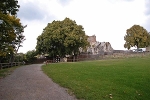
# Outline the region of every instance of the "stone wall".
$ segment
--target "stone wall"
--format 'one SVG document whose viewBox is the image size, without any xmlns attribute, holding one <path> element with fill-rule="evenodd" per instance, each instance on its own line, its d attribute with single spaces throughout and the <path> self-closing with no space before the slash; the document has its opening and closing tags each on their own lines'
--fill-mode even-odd
<svg viewBox="0 0 150 100">
<path fill-rule="evenodd" d="M 148 47 L 146 47 L 146 51 L 149 51 L 150 53 L 150 46 Z"/>
</svg>

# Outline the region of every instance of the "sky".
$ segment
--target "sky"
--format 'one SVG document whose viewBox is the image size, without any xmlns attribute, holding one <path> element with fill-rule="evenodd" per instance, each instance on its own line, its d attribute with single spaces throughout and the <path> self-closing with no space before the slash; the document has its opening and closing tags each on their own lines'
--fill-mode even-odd
<svg viewBox="0 0 150 100">
<path fill-rule="evenodd" d="M 19 52 L 25 53 L 30 50 L 34 50 L 36 46 L 37 40 L 36 40 L 38 36 L 42 34 L 43 29 L 47 26 L 48 23 L 50 23 L 55 20 L 59 20 L 61 21 L 65 19 L 67 17 L 71 19 L 71 20 L 75 20 L 78 25 L 82 25 L 86 34 L 90 36 L 94 35 L 96 36 L 96 40 L 100 42 L 110 42 L 111 45 L 114 50 L 125 50 L 124 46 L 125 40 L 124 42 L 124 37 L 126 33 L 126 30 L 130 28 L 134 25 L 139 25 L 143 27 L 149 32 L 150 32 L 150 0 L 18 0 L 20 6 L 19 11 L 17 15 L 17 17 L 21 19 L 21 23 L 28 26 L 25 29 L 23 35 L 24 33 L 26 40 L 22 43 L 23 47 L 20 47 Z"/>
</svg>

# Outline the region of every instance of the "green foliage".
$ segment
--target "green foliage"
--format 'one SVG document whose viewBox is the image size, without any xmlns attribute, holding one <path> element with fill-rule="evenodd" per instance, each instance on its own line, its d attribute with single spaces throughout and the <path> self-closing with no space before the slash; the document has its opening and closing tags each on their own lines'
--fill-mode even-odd
<svg viewBox="0 0 150 100">
<path fill-rule="evenodd" d="M 125 42 L 126 41 L 124 45 L 125 48 L 130 49 L 131 47 L 135 47 L 140 48 L 146 47 L 150 45 L 150 35 L 147 31 L 146 29 L 145 29 L 141 26 L 137 25 L 133 25 L 130 29 L 127 29 L 126 34 L 124 38 Z"/>
<path fill-rule="evenodd" d="M 1 13 L 0 12 L 1 20 L 3 20 L 3 22 L 4 23 L 0 24 L 0 54 L 1 58 L 2 58 L 8 55 L 9 54 L 17 53 L 17 52 L 19 48 L 20 46 L 21 48 L 21 44 L 25 39 L 25 38 L 23 34 L 23 32 L 24 28 L 20 22 L 20 19 L 16 18 L 15 16 L 5 15 Z"/>
<path fill-rule="evenodd" d="M 16 54 L 15 55 L 15 62 L 21 62 L 26 61 L 26 55 L 22 53 L 18 53 Z"/>
<path fill-rule="evenodd" d="M 36 59 L 37 54 L 35 50 L 31 50 L 33 51 L 29 51 L 24 55 L 26 56 L 26 60 L 24 60 L 28 63 L 31 63 L 35 61 Z"/>
<path fill-rule="evenodd" d="M 48 25 L 43 29 L 43 33 L 39 36 L 38 36 L 37 40 L 37 44 L 36 49 L 39 53 L 44 53 L 48 54 L 52 56 L 54 56 L 58 55 L 63 56 L 67 54 L 71 54 L 72 56 L 72 53 L 77 54 L 79 53 L 79 47 L 85 48 L 88 44 L 87 40 L 87 36 L 86 36 L 82 26 L 81 25 L 77 25 L 75 21 L 70 20 L 69 18 L 66 18 L 62 21 L 53 21 L 52 23 L 48 23 Z"/>
<path fill-rule="evenodd" d="M 20 19 L 16 17 L 16 13 L 17 13 L 19 7 L 18 2 L 17 0 L 1 0 L 0 3 L 0 61 L 1 63 L 2 59 L 8 58 L 8 56 L 10 57 L 10 61 L 8 62 L 12 62 L 14 58 L 14 54 L 17 54 L 19 47 L 23 46 L 20 44 L 25 40 L 25 36 L 23 35 L 24 29 L 25 27 L 20 23 Z"/>
<path fill-rule="evenodd" d="M 91 100 L 111 100 L 111 96 L 113 100 L 148 100 L 150 99 L 149 94 L 150 96 L 150 84 L 149 86 L 150 78 L 150 60 L 149 62 L 150 57 L 144 57 L 142 58 L 135 58 L 121 59 L 107 60 L 82 62 L 70 63 L 60 63 L 56 64 L 44 65 L 42 68 L 43 70 L 52 80 L 60 85 L 69 89 L 75 94 L 78 99 Z"/>
<path fill-rule="evenodd" d="M 18 4 L 18 0 L 0 0 L 0 11 L 4 14 L 8 14 L 15 15 L 19 9 L 20 6 Z"/>
<path fill-rule="evenodd" d="M 16 35 L 15 34 L 13 28 L 11 26 L 12 23 L 11 22 L 9 19 L 10 16 L 6 15 L 5 15 L 0 12 L 1 21 L 2 19 L 3 21 L 2 25 L 1 23 L 0 26 L 0 56 L 6 56 L 6 54 L 13 50 L 13 47 L 9 44 L 11 44 L 13 40 L 15 40 Z"/>
</svg>

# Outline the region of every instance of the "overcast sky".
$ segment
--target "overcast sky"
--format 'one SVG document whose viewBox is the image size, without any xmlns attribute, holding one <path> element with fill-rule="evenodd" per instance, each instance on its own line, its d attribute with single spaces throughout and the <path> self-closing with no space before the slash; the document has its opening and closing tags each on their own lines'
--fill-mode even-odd
<svg viewBox="0 0 150 100">
<path fill-rule="evenodd" d="M 28 25 L 25 29 L 24 36 L 25 34 L 26 39 L 23 44 L 23 48 L 22 46 L 19 51 L 20 52 L 26 53 L 27 51 L 35 49 L 36 43 L 36 38 L 41 34 L 43 30 L 47 25 L 47 23 L 50 23 L 54 20 L 62 20 L 66 18 L 67 17 L 73 20 L 75 20 L 78 25 L 82 25 L 84 28 L 85 33 L 90 36 L 92 35 L 96 35 L 96 37 L 97 41 L 102 42 L 110 42 L 112 46 L 115 50 L 125 50 L 124 46 L 125 40 L 124 42 L 124 37 L 126 33 L 126 30 L 136 24 L 143 26 L 149 33 L 150 31 L 150 0 L 17 0 L 19 1 L 19 5 L 21 6 L 18 13 L 18 18 L 20 18 L 23 25 Z"/>
</svg>

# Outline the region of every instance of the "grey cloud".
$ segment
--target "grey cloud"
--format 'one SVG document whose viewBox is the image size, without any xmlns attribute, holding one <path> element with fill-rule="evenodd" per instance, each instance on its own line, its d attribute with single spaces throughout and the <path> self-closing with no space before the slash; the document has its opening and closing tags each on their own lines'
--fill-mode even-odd
<svg viewBox="0 0 150 100">
<path fill-rule="evenodd" d="M 146 21 L 148 23 L 145 23 L 144 27 L 149 33 L 150 31 L 150 22 L 149 24 L 150 20 L 150 16 Z"/>
<path fill-rule="evenodd" d="M 70 3 L 71 0 L 58 0 L 58 1 L 62 6 L 66 6 L 69 2 Z"/>
<path fill-rule="evenodd" d="M 28 2 L 24 4 L 20 4 L 21 7 L 20 8 L 18 13 L 18 17 L 21 18 L 28 20 L 39 20 L 44 18 L 45 17 L 45 13 L 44 10 L 41 9 L 36 3 Z"/>
<path fill-rule="evenodd" d="M 145 0 L 146 2 L 145 6 L 146 6 L 145 16 L 146 15 L 150 15 L 150 0 Z"/>
<path fill-rule="evenodd" d="M 144 27 L 149 33 L 150 31 L 150 22 L 149 24 L 150 20 L 150 0 L 145 0 L 145 8 L 146 6 L 145 15 L 147 16 L 147 20 L 145 22 Z"/>
<path fill-rule="evenodd" d="M 135 0 L 122 0 L 125 1 L 127 1 L 130 2 Z"/>
<path fill-rule="evenodd" d="M 134 0 L 107 0 L 112 3 L 121 2 L 130 2 Z"/>
</svg>

